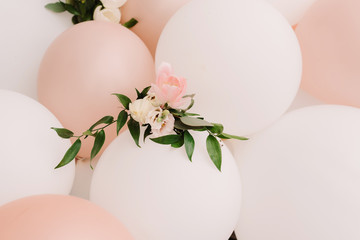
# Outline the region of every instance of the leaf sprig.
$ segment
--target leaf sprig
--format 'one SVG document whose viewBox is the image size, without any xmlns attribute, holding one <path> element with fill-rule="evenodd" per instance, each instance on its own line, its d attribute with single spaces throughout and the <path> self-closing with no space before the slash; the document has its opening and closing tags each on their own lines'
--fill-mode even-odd
<svg viewBox="0 0 360 240">
<path fill-rule="evenodd" d="M 194 95 L 187 95 L 186 97 L 191 97 L 191 104 L 187 109 L 183 110 L 170 108 L 166 103 L 162 108 L 169 111 L 175 119 L 174 126 L 174 134 L 167 135 L 149 139 L 157 144 L 169 145 L 174 148 L 184 147 L 189 160 L 192 161 L 195 145 L 194 139 L 190 131 L 208 132 L 208 136 L 206 140 L 206 146 L 208 154 L 210 158 L 218 170 L 221 171 L 222 157 L 220 139 L 227 139 L 248 140 L 248 138 L 228 134 L 223 132 L 224 128 L 222 124 L 216 123 L 211 123 L 205 120 L 197 114 L 186 112 L 191 108 L 194 103 L 193 99 Z M 63 167 L 72 161 L 81 149 L 81 138 L 85 139 L 89 137 L 94 137 L 94 143 L 91 152 L 90 160 L 97 156 L 104 144 L 106 138 L 104 129 L 116 122 L 117 135 L 126 123 L 130 133 L 136 145 L 140 148 L 140 128 L 145 126 L 144 136 L 143 141 L 152 134 L 152 129 L 150 124 L 141 124 L 132 117 L 129 110 L 130 104 L 132 103 L 131 99 L 124 95 L 120 94 L 112 94 L 115 95 L 124 108 L 118 115 L 117 120 L 112 116 L 106 116 L 100 119 L 79 136 L 75 136 L 73 132 L 64 128 L 51 128 L 57 132 L 59 137 L 67 139 L 72 138 L 77 138 L 65 154 L 63 158 L 55 168 Z M 137 100 L 146 98 L 151 87 L 147 87 L 140 92 L 136 88 L 137 96 Z"/>
<path fill-rule="evenodd" d="M 66 12 L 66 11 L 73 15 L 72 20 L 72 22 L 74 25 L 82 22 L 94 20 L 93 17 L 94 12 L 96 8 L 96 7 L 100 6 L 104 7 L 101 1 L 99 0 L 68 0 L 65 2 L 63 2 L 59 0 L 58 2 L 46 4 L 45 8 L 52 11 L 56 13 Z M 138 22 L 135 18 L 131 18 L 130 20 L 123 24 L 123 26 L 127 28 L 131 28 L 135 26 Z"/>
</svg>

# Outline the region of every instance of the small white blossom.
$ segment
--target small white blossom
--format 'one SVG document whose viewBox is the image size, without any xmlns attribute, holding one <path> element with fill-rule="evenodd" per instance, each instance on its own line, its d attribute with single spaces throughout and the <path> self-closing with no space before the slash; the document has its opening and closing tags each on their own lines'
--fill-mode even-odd
<svg viewBox="0 0 360 240">
<path fill-rule="evenodd" d="M 94 10 L 94 14 L 93 16 L 94 20 L 99 21 L 104 21 L 108 22 L 119 23 L 121 18 L 121 13 L 119 9 L 117 8 L 108 8 L 100 9 L 103 7 L 99 6 Z"/>
<path fill-rule="evenodd" d="M 164 111 L 159 107 L 149 112 L 147 118 L 146 117 L 146 122 L 150 124 L 154 137 L 158 137 L 166 135 L 173 133 L 175 120 L 173 116 L 168 110 L 164 110 Z"/>
<path fill-rule="evenodd" d="M 125 4 L 127 0 L 101 0 L 101 1 L 105 8 L 111 8 L 109 9 L 115 8 L 119 8 Z"/>
<path fill-rule="evenodd" d="M 149 112 L 146 118 L 146 123 L 149 123 L 151 126 L 152 130 L 159 129 L 161 128 L 162 124 L 162 120 L 163 110 L 159 107 L 156 108 Z"/>
<path fill-rule="evenodd" d="M 141 124 L 143 124 L 147 123 L 147 117 L 149 113 L 150 112 L 154 110 L 155 108 L 148 100 L 144 99 L 139 99 L 129 104 L 129 109 L 131 116 L 133 119 Z"/>
</svg>

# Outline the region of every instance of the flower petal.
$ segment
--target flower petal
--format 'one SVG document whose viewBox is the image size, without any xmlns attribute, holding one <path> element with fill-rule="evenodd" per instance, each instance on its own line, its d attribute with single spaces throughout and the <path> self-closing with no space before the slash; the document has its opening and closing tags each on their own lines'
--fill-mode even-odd
<svg viewBox="0 0 360 240">
<path fill-rule="evenodd" d="M 162 89 L 160 89 L 157 85 L 153 84 L 151 84 L 151 93 L 152 91 L 155 95 L 155 96 L 160 103 L 162 105 L 166 103 L 167 99 L 166 97 L 167 93 L 162 91 Z"/>
<path fill-rule="evenodd" d="M 190 106 L 191 102 L 191 97 L 185 97 L 187 98 L 182 98 L 174 102 L 170 103 L 169 104 L 170 107 L 176 109 L 186 109 Z"/>
<path fill-rule="evenodd" d="M 109 9 L 118 8 L 122 6 L 126 3 L 127 0 L 101 0 L 101 1 L 105 8 L 111 8 Z"/>
<path fill-rule="evenodd" d="M 165 75 L 166 77 L 172 74 L 173 72 L 172 68 L 170 64 L 166 62 L 162 62 L 159 67 L 158 69 L 157 76 L 156 84 L 159 85 L 161 85 L 159 81 L 162 80 L 164 80 Z"/>
<path fill-rule="evenodd" d="M 180 91 L 180 89 L 178 87 L 169 85 L 164 85 L 162 89 L 166 91 L 166 102 L 170 103 L 169 104 L 169 105 L 177 101 Z"/>
<path fill-rule="evenodd" d="M 94 20 L 99 21 L 104 21 L 108 22 L 119 23 L 121 18 L 121 13 L 119 9 L 117 8 L 112 9 L 108 8 L 100 9 L 103 7 L 99 6 L 94 10 L 94 14 L 93 16 Z"/>
<path fill-rule="evenodd" d="M 187 88 L 187 83 L 186 79 L 181 77 L 182 78 L 179 78 L 180 85 L 181 91 L 181 93 L 179 94 L 181 97 L 181 98 L 185 95 Z"/>
<path fill-rule="evenodd" d="M 169 114 L 166 120 L 162 123 L 162 127 L 159 129 L 152 129 L 153 135 L 155 137 L 159 137 L 167 135 L 174 133 L 174 124 L 175 120 L 172 114 Z"/>
</svg>

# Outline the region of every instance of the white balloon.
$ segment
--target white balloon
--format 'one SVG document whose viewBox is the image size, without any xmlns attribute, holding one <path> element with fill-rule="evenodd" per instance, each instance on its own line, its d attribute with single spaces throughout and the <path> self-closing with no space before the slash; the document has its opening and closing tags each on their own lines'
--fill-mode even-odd
<svg viewBox="0 0 360 240">
<path fill-rule="evenodd" d="M 200 113 L 209 121 L 223 123 L 227 132 L 240 135 L 247 135 L 259 131 L 273 122 L 281 116 L 291 104 L 298 90 L 301 78 L 302 65 L 299 44 L 291 27 L 283 16 L 269 4 L 263 1 L 249 0 L 194 0 L 179 10 L 170 20 L 163 31 L 159 41 L 156 56 L 157 65 L 164 61 L 172 64 L 176 75 L 184 76 L 188 81 L 188 93 L 196 93 L 194 111 Z"/>
<path fill-rule="evenodd" d="M 287 112 L 290 112 L 300 108 L 311 106 L 319 105 L 323 105 L 324 103 L 317 99 L 301 89 L 300 88 L 294 100 L 291 105 L 288 109 Z M 227 141 L 227 145 L 232 153 L 233 151 L 234 153 L 237 144 L 232 141 Z M 250 135 L 248 136 L 251 140 L 255 134 L 254 135 Z"/>
<path fill-rule="evenodd" d="M 16 91 L 24 94 L 36 99 L 37 97 L 37 72 L 43 55 L 50 44 L 58 35 L 72 25 L 70 14 L 64 13 L 54 13 L 44 8 L 47 3 L 56 2 L 51 0 L 10 0 L 1 2 L 2 13 L 0 15 L 0 26 L 1 30 L 0 47 L 0 73 L 1 77 L 0 84 L 0 88 Z"/>
<path fill-rule="evenodd" d="M 223 157 L 222 172 L 218 171 L 207 154 L 204 137 L 193 134 L 196 144 L 192 163 L 188 160 L 184 148 L 177 149 L 154 143 L 148 140 L 139 149 L 131 138 L 130 134 L 126 132 L 118 136 L 105 151 L 101 157 L 94 172 L 90 195 L 90 200 L 106 209 L 120 219 L 132 234 L 136 240 L 197 240 L 201 239 L 212 240 L 228 240 L 238 220 L 241 196 L 240 176 L 234 159 L 226 146 L 222 147 Z"/>
<path fill-rule="evenodd" d="M 287 114 L 271 127 L 253 137 L 245 144 L 236 147 L 234 151 L 242 175 L 243 189 L 242 211 L 236 234 L 241 240 L 337 240 L 341 239 L 352 240 L 360 240 L 360 110 L 350 107 L 331 105 L 322 105 L 300 109 Z"/>
<path fill-rule="evenodd" d="M 283 14 L 288 20 L 291 25 L 294 25 L 298 23 L 302 18 L 305 14 L 308 9 L 312 6 L 316 0 L 265 0 L 269 2 Z"/>
<path fill-rule="evenodd" d="M 309 106 L 319 105 L 323 105 L 324 103 L 301 89 L 300 88 L 294 100 L 291 105 L 288 109 L 287 112 L 288 112 L 301 108 Z"/>
<path fill-rule="evenodd" d="M 54 127 L 61 128 L 60 122 L 44 106 L 32 99 L 21 94 L 6 90 L 0 90 L 0 111 L 1 115 L 0 122 L 1 129 L 0 148 L 0 206 L 16 199 L 32 195 L 43 194 L 69 194 L 74 179 L 75 171 L 75 165 L 72 163 L 64 167 L 55 170 L 54 167 L 59 163 L 66 151 L 70 146 L 70 140 L 60 139 L 54 131 L 49 128 Z"/>
</svg>

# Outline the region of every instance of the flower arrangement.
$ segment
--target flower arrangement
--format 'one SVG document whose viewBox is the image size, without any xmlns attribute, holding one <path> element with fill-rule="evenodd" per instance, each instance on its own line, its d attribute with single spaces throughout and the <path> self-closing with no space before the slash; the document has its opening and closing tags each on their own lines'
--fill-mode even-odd
<svg viewBox="0 0 360 240">
<path fill-rule="evenodd" d="M 58 2 L 46 4 L 45 8 L 58 13 L 67 11 L 73 15 L 72 20 L 73 24 L 77 24 L 81 22 L 93 20 L 100 21 L 104 21 L 116 23 L 119 23 L 121 19 L 121 12 L 119 8 L 125 4 L 127 0 L 66 0 L 66 3 L 59 0 Z M 133 18 L 127 22 L 123 24 L 125 27 L 130 28 L 136 25 L 139 22 Z"/>
<path fill-rule="evenodd" d="M 142 90 L 141 92 L 136 89 L 137 95 L 137 99 L 132 102 L 127 96 L 115 93 L 115 95 L 123 106 L 123 110 L 118 115 L 116 121 L 113 116 L 106 116 L 102 118 L 79 136 L 74 136 L 73 132 L 64 128 L 53 128 L 61 138 L 78 138 L 68 150 L 61 161 L 55 168 L 61 167 L 69 163 L 75 158 L 81 147 L 81 138 L 85 139 L 90 136 L 95 138 L 91 154 L 91 160 L 99 153 L 105 141 L 105 128 L 116 123 L 117 127 L 117 134 L 127 124 L 130 133 L 137 146 L 140 147 L 139 141 L 140 137 L 140 127 L 145 127 L 143 141 L 149 136 L 152 141 L 159 144 L 170 145 L 175 148 L 179 148 L 184 146 L 189 159 L 191 162 L 195 146 L 195 142 L 190 131 L 203 131 L 209 134 L 206 140 L 206 145 L 209 156 L 219 171 L 221 171 L 222 156 L 221 152 L 220 139 L 228 139 L 247 140 L 247 138 L 228 134 L 223 132 L 224 128 L 223 125 L 206 121 L 196 113 L 189 113 L 188 110 L 191 109 L 194 103 L 194 94 L 185 96 L 187 85 L 186 79 L 181 77 L 174 75 L 171 65 L 167 63 L 162 63 L 158 71 L 156 83 Z"/>
</svg>

